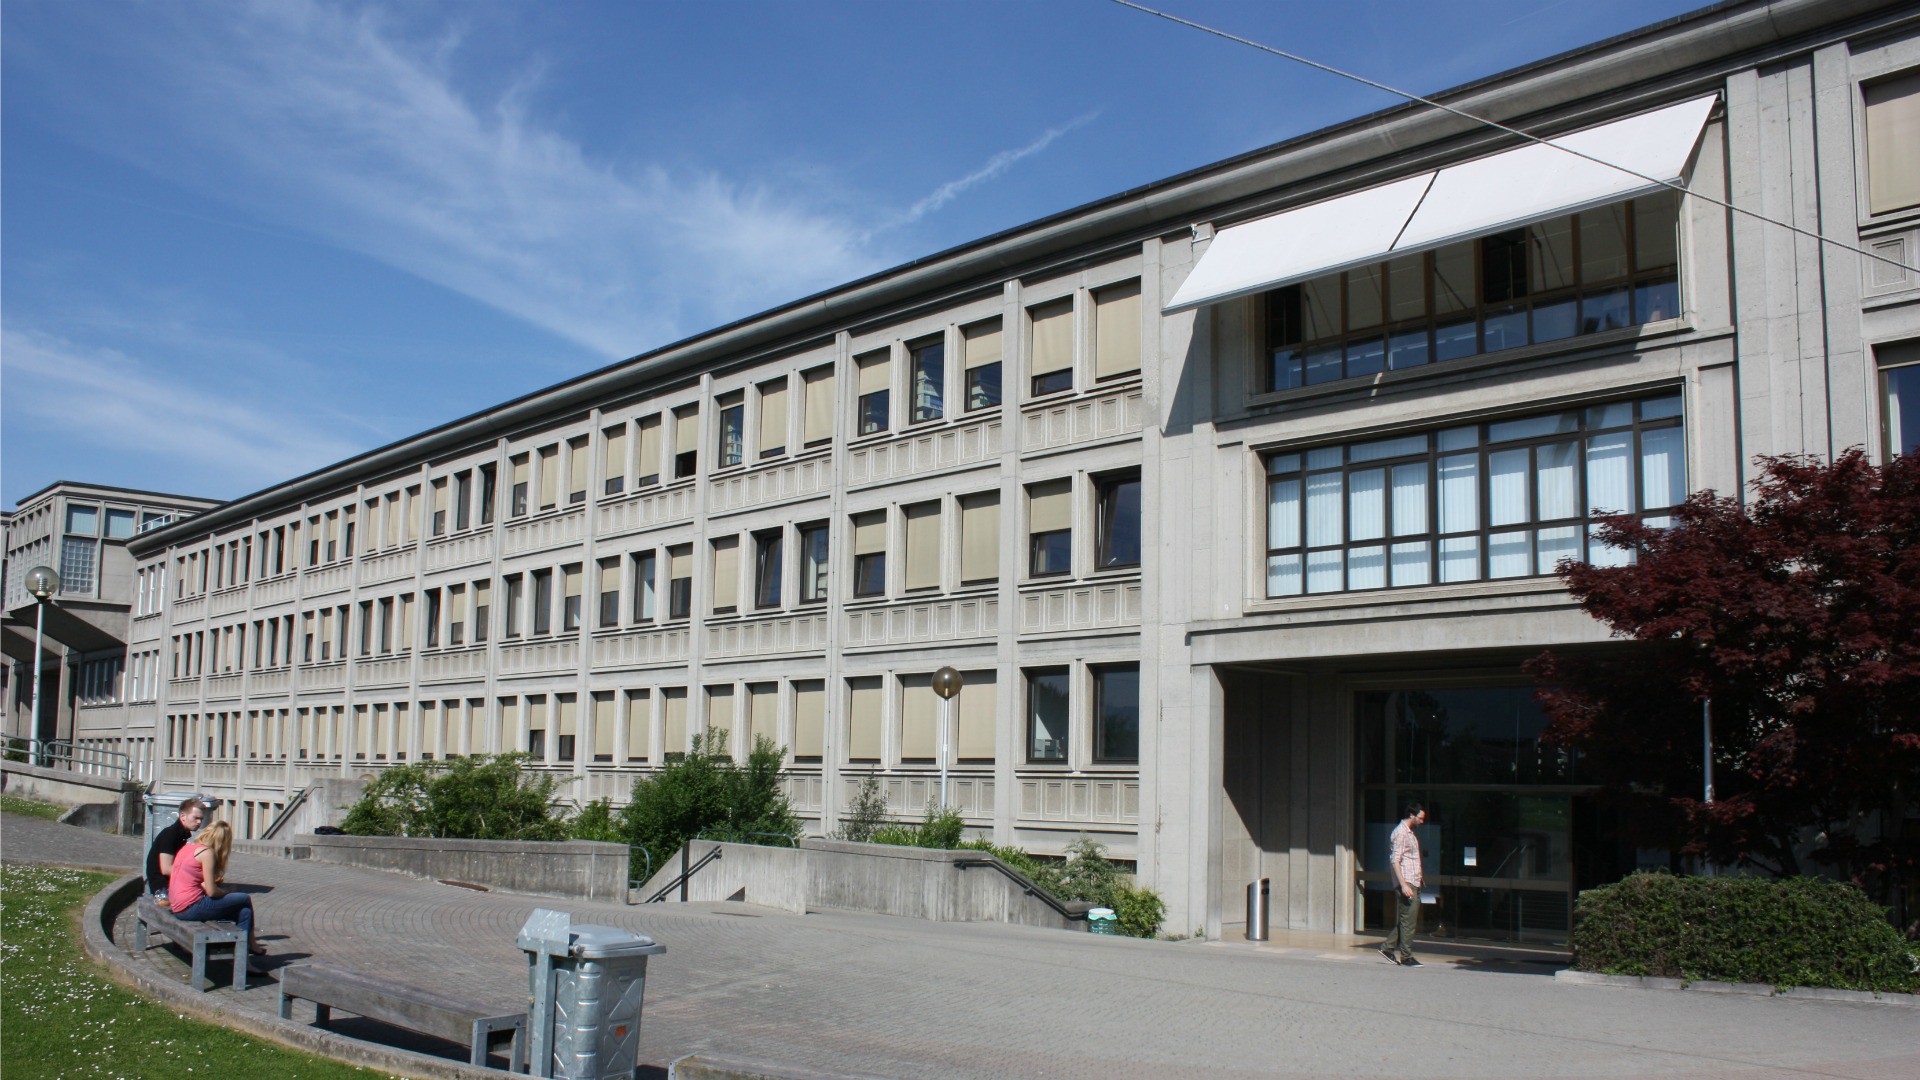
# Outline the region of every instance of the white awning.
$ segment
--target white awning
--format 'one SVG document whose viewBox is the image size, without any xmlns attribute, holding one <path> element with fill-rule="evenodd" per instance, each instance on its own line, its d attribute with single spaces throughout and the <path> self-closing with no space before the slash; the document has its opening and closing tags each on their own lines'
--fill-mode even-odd
<svg viewBox="0 0 1920 1080">
<path fill-rule="evenodd" d="M 1658 187 L 1632 172 L 1663 181 L 1681 181 L 1717 96 L 1707 96 L 1566 135 L 1550 141 L 1632 171 L 1626 172 L 1539 144 L 1532 144 L 1219 230 L 1189 277 L 1162 310 L 1171 313 L 1251 294 L 1331 272 L 1642 194 Z"/>
</svg>

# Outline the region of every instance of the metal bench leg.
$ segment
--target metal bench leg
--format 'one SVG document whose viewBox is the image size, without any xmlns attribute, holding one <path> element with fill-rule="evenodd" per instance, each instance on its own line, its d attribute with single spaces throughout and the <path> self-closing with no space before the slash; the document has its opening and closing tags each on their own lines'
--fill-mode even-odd
<svg viewBox="0 0 1920 1080">
<path fill-rule="evenodd" d="M 470 1064 L 483 1068 L 487 1065 L 491 1031 L 482 1023 L 476 1021 L 472 1027 L 470 1043 Z"/>
<path fill-rule="evenodd" d="M 514 1028 L 511 1042 L 509 1072 L 516 1073 L 523 1073 L 530 1072 L 530 1065 L 526 1059 L 525 1028 Z"/>
</svg>

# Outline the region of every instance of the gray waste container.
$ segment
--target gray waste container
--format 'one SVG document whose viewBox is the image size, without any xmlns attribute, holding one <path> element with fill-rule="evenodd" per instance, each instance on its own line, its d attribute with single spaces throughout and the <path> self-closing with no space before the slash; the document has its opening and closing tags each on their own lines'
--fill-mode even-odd
<svg viewBox="0 0 1920 1080">
<path fill-rule="evenodd" d="M 637 1067 L 643 998 L 648 957 L 667 951 L 648 937 L 615 927 L 571 924 L 568 913 L 543 909 L 535 911 L 521 931 L 518 944 L 528 953 L 530 985 L 531 1073 L 536 1076 L 584 1080 L 630 1080 Z"/>
<path fill-rule="evenodd" d="M 147 854 L 159 832 L 175 823 L 178 818 L 180 806 L 190 798 L 198 799 L 210 808 L 209 821 L 211 820 L 211 809 L 219 807 L 219 800 L 201 793 L 181 791 L 145 794 L 142 801 L 145 807 L 145 826 L 140 856 L 140 866 L 144 874 Z"/>
</svg>

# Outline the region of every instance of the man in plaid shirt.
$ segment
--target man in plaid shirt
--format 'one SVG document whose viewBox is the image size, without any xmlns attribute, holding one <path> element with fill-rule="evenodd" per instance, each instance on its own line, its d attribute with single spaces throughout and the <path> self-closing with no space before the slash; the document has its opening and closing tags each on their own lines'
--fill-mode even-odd
<svg viewBox="0 0 1920 1080">
<path fill-rule="evenodd" d="M 1389 863 L 1396 889 L 1396 924 L 1379 950 L 1389 961 L 1405 967 L 1422 967 L 1411 951 L 1411 943 L 1418 927 L 1421 885 L 1423 881 L 1420 847 L 1415 830 L 1426 822 L 1426 812 L 1420 803 L 1408 803 L 1401 823 L 1391 833 Z"/>
</svg>

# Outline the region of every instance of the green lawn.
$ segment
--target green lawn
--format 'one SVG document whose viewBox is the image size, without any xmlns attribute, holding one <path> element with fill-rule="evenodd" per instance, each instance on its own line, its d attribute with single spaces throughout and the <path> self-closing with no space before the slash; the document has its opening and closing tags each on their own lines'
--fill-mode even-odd
<svg viewBox="0 0 1920 1080">
<path fill-rule="evenodd" d="M 55 805 L 25 799 L 9 795 L 0 795 L 0 812 L 13 813 L 44 818 L 51 820 L 57 819 L 67 808 Z"/>
<path fill-rule="evenodd" d="M 60 868 L 0 865 L 0 916 L 5 932 L 0 941 L 0 1072 L 9 1080 L 80 1077 L 227 1078 L 283 1077 L 366 1080 L 382 1074 L 281 1047 L 229 1029 L 192 1020 L 108 981 L 85 955 L 78 942 L 77 915 L 91 896 L 113 880 L 109 876 Z"/>
</svg>

